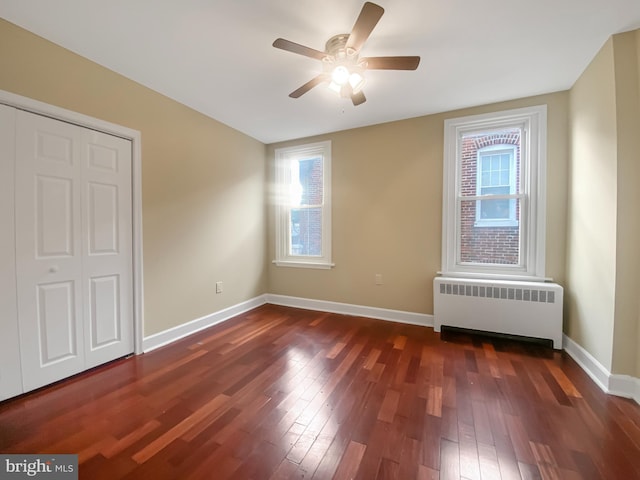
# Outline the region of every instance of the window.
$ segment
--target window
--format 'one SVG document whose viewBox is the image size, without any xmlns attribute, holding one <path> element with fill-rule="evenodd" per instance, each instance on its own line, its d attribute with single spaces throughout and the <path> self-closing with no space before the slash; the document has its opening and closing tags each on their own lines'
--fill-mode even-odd
<svg viewBox="0 0 640 480">
<path fill-rule="evenodd" d="M 490 199 L 479 200 L 476 211 L 476 221 L 475 226 L 517 226 L 516 213 L 516 200 L 517 196 L 516 181 L 516 147 L 511 145 L 497 145 L 478 149 L 477 160 L 476 196 Z"/>
<path fill-rule="evenodd" d="M 544 280 L 545 221 L 546 134 L 546 106 L 534 107 L 447 120 L 445 128 L 442 274 L 483 277 L 520 278 L 530 280 Z"/>
<path fill-rule="evenodd" d="M 274 263 L 280 266 L 287 266 L 317 268 L 329 268 L 333 266 L 331 262 L 331 207 L 330 200 L 331 156 L 331 143 L 327 142 L 277 149 L 275 153 L 276 161 L 276 258 Z"/>
</svg>

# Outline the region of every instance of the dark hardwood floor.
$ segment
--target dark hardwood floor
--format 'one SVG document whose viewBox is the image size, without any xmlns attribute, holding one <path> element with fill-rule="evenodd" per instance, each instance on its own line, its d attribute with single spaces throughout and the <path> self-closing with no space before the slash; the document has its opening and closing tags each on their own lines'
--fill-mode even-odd
<svg viewBox="0 0 640 480">
<path fill-rule="evenodd" d="M 19 398 L 0 403 L 0 453 L 78 453 L 81 479 L 364 479 L 599 479 L 640 479 L 640 407 L 631 400 L 605 395 L 566 354 L 533 344 L 458 333 L 436 334 L 431 328 L 267 305 L 151 353 L 121 360 Z"/>
</svg>

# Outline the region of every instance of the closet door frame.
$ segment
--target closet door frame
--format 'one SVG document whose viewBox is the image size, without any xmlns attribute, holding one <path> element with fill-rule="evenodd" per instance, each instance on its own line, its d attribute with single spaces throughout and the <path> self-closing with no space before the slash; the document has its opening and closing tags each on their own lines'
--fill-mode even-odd
<svg viewBox="0 0 640 480">
<path fill-rule="evenodd" d="M 78 113 L 5 91 L 0 90 L 0 103 L 15 108 L 119 137 L 131 141 L 132 149 L 132 242 L 133 267 L 132 278 L 133 289 L 132 293 L 133 305 L 134 350 L 135 354 L 143 353 L 144 320 L 143 283 L 142 214 L 141 175 L 141 133 L 135 130 Z"/>
<path fill-rule="evenodd" d="M 11 108 L 1 108 L 0 113 L 0 265 L 0 315 L 0 372 L 0 401 L 23 393 L 17 304 L 15 248 L 15 207 L 14 203 L 15 183 L 15 161 L 16 110 Z"/>
</svg>

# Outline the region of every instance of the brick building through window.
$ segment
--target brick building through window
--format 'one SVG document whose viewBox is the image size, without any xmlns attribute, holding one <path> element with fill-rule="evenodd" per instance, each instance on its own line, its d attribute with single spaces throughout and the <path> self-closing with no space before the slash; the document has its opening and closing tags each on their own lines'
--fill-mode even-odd
<svg viewBox="0 0 640 480">
<path fill-rule="evenodd" d="M 322 214 L 321 207 L 323 203 L 323 163 L 321 157 L 299 160 L 297 167 L 297 179 L 299 186 L 300 196 L 299 207 L 291 209 L 291 255 L 303 255 L 318 256 L 322 255 Z"/>
<path fill-rule="evenodd" d="M 516 198 L 503 198 L 507 196 L 519 193 L 521 172 L 520 151 L 521 130 L 517 127 L 504 130 L 466 134 L 461 137 L 460 191 L 462 198 L 460 205 L 460 263 L 473 263 L 513 265 L 519 264 L 520 248 L 520 201 Z M 463 197 L 477 197 L 468 201 Z M 477 199 L 485 195 L 489 199 Z"/>
</svg>

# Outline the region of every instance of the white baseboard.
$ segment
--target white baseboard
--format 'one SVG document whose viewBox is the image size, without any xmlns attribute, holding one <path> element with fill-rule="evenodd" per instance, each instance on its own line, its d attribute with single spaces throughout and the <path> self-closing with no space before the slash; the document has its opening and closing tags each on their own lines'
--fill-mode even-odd
<svg viewBox="0 0 640 480">
<path fill-rule="evenodd" d="M 640 378 L 634 377 L 628 375 L 612 374 L 609 386 L 610 385 L 609 393 L 619 396 L 632 399 L 636 401 L 636 403 L 640 404 Z"/>
<path fill-rule="evenodd" d="M 267 302 L 272 304 L 326 312 L 358 316 L 384 320 L 414 325 L 433 327 L 433 315 L 402 311 L 373 307 L 341 303 L 329 301 L 308 299 L 304 298 L 272 294 L 266 294 Z"/>
<path fill-rule="evenodd" d="M 586 350 L 581 346 L 565 334 L 563 334 L 563 343 L 564 349 L 589 376 L 605 393 L 623 397 L 633 399 L 640 404 L 640 379 L 627 375 L 613 374 L 607 369 Z"/>
<path fill-rule="evenodd" d="M 264 294 L 241 303 L 213 313 L 161 332 L 143 338 L 143 351 L 148 352 L 171 343 L 267 303 L 311 310 L 364 317 L 421 326 L 433 327 L 433 315 L 343 303 L 272 294 Z M 613 374 L 607 369 L 586 350 L 565 334 L 563 334 L 563 348 L 602 390 L 606 393 L 633 399 L 640 404 L 640 379 L 627 375 Z"/>
<path fill-rule="evenodd" d="M 563 348 L 602 390 L 609 394 L 609 382 L 612 374 L 597 360 L 585 349 L 565 334 L 563 334 Z"/>
<path fill-rule="evenodd" d="M 188 322 L 158 333 L 148 336 L 143 339 L 143 352 L 147 352 L 171 343 L 202 330 L 222 322 L 266 303 L 266 295 L 261 295 L 254 298 L 238 304 Z"/>
<path fill-rule="evenodd" d="M 215 325 L 266 303 L 307 309 L 328 312 L 345 314 L 373 318 L 421 326 L 433 326 L 433 316 L 431 315 L 355 305 L 270 294 L 264 294 L 249 300 L 188 322 L 144 338 L 142 344 L 143 352 L 148 352 L 176 341 L 207 328 Z"/>
</svg>

